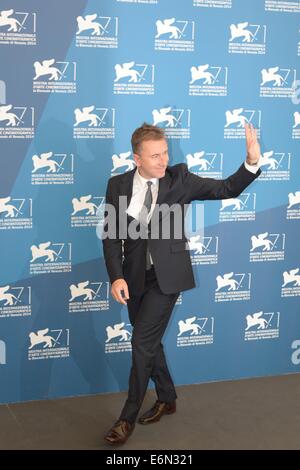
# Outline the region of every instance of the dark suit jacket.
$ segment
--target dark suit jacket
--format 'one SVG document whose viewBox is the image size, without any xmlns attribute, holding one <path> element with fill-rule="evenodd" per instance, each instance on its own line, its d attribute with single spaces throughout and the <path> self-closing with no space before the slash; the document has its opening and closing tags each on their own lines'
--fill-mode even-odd
<svg viewBox="0 0 300 470">
<path fill-rule="evenodd" d="M 217 200 L 237 197 L 261 173 L 259 169 L 255 175 L 248 171 L 243 163 L 234 174 L 223 180 L 217 180 L 210 178 L 201 178 L 188 171 L 187 165 L 183 163 L 167 167 L 165 176 L 159 180 L 159 187 L 157 205 L 164 204 L 172 205 L 176 203 L 182 206 L 189 204 L 192 200 Z M 195 284 L 189 252 L 187 248 L 187 241 L 183 232 L 181 239 L 174 239 L 174 225 L 171 210 L 170 214 L 171 226 L 169 239 L 162 239 L 160 234 L 158 239 L 149 239 L 149 246 L 159 286 L 163 293 L 167 294 L 174 293 L 193 288 Z M 114 239 L 110 238 L 103 239 L 104 257 L 111 284 L 118 278 L 124 278 L 129 285 L 129 294 L 139 295 L 143 292 L 145 279 L 146 239 L 134 239 L 128 238 L 123 240 L 119 238 Z M 133 180 L 135 169 L 124 174 L 113 177 L 108 181 L 106 197 L 106 202 L 115 206 L 117 217 L 119 216 L 119 196 L 127 196 L 127 208 L 129 205 L 132 194 Z M 126 214 L 125 218 L 127 225 L 134 219 Z M 166 215 L 159 214 L 159 225 Z M 106 216 L 105 231 L 110 220 Z M 182 228 L 184 225 L 184 211 L 182 211 Z M 156 207 L 151 219 L 153 221 L 155 212 L 159 209 Z M 119 225 L 116 221 L 116 229 L 119 230 Z M 159 227 L 154 230 L 159 234 Z"/>
</svg>

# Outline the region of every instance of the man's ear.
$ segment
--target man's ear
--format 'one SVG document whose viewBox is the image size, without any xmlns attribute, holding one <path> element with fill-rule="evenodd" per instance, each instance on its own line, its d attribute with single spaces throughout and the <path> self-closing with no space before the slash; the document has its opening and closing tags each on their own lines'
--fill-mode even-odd
<svg viewBox="0 0 300 470">
<path fill-rule="evenodd" d="M 134 153 L 133 156 L 134 160 L 136 164 L 136 166 L 140 166 L 140 161 L 141 157 L 137 154 Z"/>
</svg>

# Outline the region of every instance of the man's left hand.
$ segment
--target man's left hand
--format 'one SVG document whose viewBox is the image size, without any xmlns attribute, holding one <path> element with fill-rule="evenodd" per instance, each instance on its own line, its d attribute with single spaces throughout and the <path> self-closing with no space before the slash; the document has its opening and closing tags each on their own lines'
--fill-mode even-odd
<svg viewBox="0 0 300 470">
<path fill-rule="evenodd" d="M 253 125 L 249 123 L 250 124 L 245 124 L 244 129 L 245 127 L 246 143 L 246 147 L 247 153 L 246 162 L 251 165 L 253 165 L 257 164 L 260 158 L 260 145 L 257 139 L 257 132 Z"/>
</svg>

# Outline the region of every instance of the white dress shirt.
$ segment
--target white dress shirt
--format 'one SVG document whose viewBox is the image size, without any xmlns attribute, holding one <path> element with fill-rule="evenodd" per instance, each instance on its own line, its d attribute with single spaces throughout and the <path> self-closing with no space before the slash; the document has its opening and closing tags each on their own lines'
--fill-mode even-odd
<svg viewBox="0 0 300 470">
<path fill-rule="evenodd" d="M 142 209 L 146 194 L 148 189 L 147 182 L 150 181 L 152 182 L 151 188 L 152 198 L 152 202 L 150 210 L 147 219 L 148 224 L 154 210 L 157 199 L 159 185 L 158 178 L 144 179 L 146 178 L 142 177 L 137 169 L 134 175 L 133 181 L 132 196 L 131 200 L 126 212 L 131 216 L 137 220 L 139 220 L 139 216 Z M 152 265 L 153 261 L 150 252 L 150 261 Z"/>
<path fill-rule="evenodd" d="M 252 173 L 254 173 L 255 174 L 258 170 L 260 166 L 260 159 L 259 159 L 256 165 L 249 165 L 245 160 L 245 168 Z"/>
<path fill-rule="evenodd" d="M 142 209 L 143 204 L 145 199 L 146 193 L 148 189 L 147 182 L 150 181 L 152 182 L 151 188 L 152 196 L 152 203 L 150 211 L 147 220 L 148 224 L 152 214 L 157 200 L 159 184 L 158 182 L 158 178 L 147 179 L 141 176 L 137 168 L 137 170 L 134 175 L 133 181 L 132 196 L 131 200 L 126 212 L 131 216 L 137 220 L 139 220 L 139 215 Z"/>
</svg>

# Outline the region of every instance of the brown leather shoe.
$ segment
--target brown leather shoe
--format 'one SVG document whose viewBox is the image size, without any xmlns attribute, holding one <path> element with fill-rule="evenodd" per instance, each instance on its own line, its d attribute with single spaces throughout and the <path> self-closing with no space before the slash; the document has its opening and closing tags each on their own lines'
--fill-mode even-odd
<svg viewBox="0 0 300 470">
<path fill-rule="evenodd" d="M 120 445 L 125 443 L 133 431 L 135 426 L 134 424 L 130 424 L 128 421 L 124 420 L 118 420 L 105 436 L 104 439 L 106 444 L 113 445 Z"/>
<path fill-rule="evenodd" d="M 176 401 L 169 403 L 159 402 L 161 401 L 157 400 L 152 408 L 140 417 L 138 421 L 141 424 L 150 424 L 159 421 L 164 414 L 172 414 L 176 412 Z"/>
</svg>

